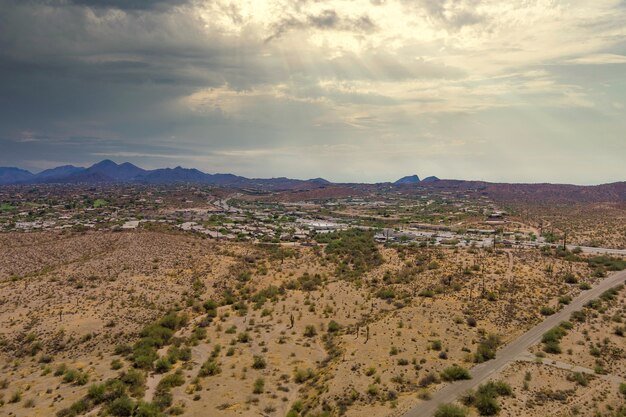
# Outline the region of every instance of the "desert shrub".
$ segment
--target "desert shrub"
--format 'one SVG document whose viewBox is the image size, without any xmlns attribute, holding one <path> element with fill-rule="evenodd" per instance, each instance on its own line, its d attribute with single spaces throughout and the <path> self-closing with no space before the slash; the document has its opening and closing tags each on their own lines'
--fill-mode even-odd
<svg viewBox="0 0 626 417">
<path fill-rule="evenodd" d="M 577 284 L 578 282 L 578 280 L 575 275 L 571 273 L 567 273 L 565 276 L 564 281 L 565 283 L 570 284 Z"/>
<path fill-rule="evenodd" d="M 268 300 L 277 301 L 279 295 L 284 294 L 285 291 L 284 288 L 279 288 L 275 286 L 270 286 L 258 292 L 251 297 L 251 301 L 255 303 L 255 309 L 260 309 L 265 303 Z"/>
<path fill-rule="evenodd" d="M 139 401 L 136 408 L 134 412 L 134 417 L 160 417 L 162 414 L 159 408 L 156 404 L 144 402 L 145 401 Z"/>
<path fill-rule="evenodd" d="M 208 299 L 210 300 L 206 300 L 203 304 L 203 307 L 205 311 L 209 317 L 214 318 L 218 315 L 217 314 L 218 303 L 211 299 Z"/>
<path fill-rule="evenodd" d="M 163 389 L 165 390 L 180 386 L 182 386 L 185 382 L 185 378 L 180 370 L 173 373 L 167 375 L 162 378 L 157 385 L 157 389 Z"/>
<path fill-rule="evenodd" d="M 172 329 L 162 326 L 158 324 L 152 324 L 147 326 L 140 332 L 140 336 L 145 339 L 144 344 L 150 344 L 154 346 L 159 348 L 165 345 L 170 340 L 174 333 Z"/>
<path fill-rule="evenodd" d="M 318 334 L 314 325 L 307 325 L 304 332 L 304 336 L 307 337 L 313 337 Z"/>
<path fill-rule="evenodd" d="M 254 383 L 253 389 L 253 393 L 255 394 L 259 394 L 263 393 L 265 382 L 263 378 L 257 378 Z"/>
<path fill-rule="evenodd" d="M 377 266 L 383 264 L 383 259 L 379 252 L 376 244 L 374 240 L 374 232 L 353 228 L 345 231 L 341 231 L 318 235 L 316 236 L 316 240 L 321 243 L 327 243 L 325 250 L 327 256 L 334 260 L 337 265 L 335 273 L 341 278 L 351 280 L 358 278 L 364 273 Z"/>
<path fill-rule="evenodd" d="M 444 369 L 441 373 L 441 378 L 446 381 L 450 381 L 463 380 L 471 379 L 471 375 L 470 375 L 468 370 L 464 368 L 457 365 L 454 365 Z"/>
<path fill-rule="evenodd" d="M 157 349 L 158 343 L 151 338 L 146 337 L 141 339 L 134 345 L 132 355 L 132 361 L 134 366 L 141 369 L 152 369 L 153 362 L 158 359 Z"/>
<path fill-rule="evenodd" d="M 573 324 L 569 321 L 563 321 L 559 323 L 559 327 L 560 327 L 565 330 L 570 330 L 573 328 Z"/>
<path fill-rule="evenodd" d="M 491 396 L 487 395 L 478 395 L 475 401 L 474 405 L 478 411 L 481 416 L 489 416 L 496 415 L 500 411 L 500 407 L 498 404 L 497 399 Z"/>
<path fill-rule="evenodd" d="M 303 275 L 296 280 L 292 280 L 286 284 L 286 289 L 299 289 L 303 291 L 314 291 L 318 289 L 318 287 L 322 285 L 322 278 L 320 274 L 310 275 L 307 271 Z"/>
<path fill-rule="evenodd" d="M 418 294 L 418 296 L 427 298 L 431 298 L 434 297 L 435 294 L 433 290 L 431 289 L 422 289 Z"/>
<path fill-rule="evenodd" d="M 395 290 L 393 288 L 387 287 L 385 288 L 381 288 L 378 292 L 377 290 L 376 296 L 379 298 L 387 300 L 394 299 L 396 296 Z"/>
<path fill-rule="evenodd" d="M 499 336 L 493 334 L 489 334 L 479 342 L 476 353 L 474 355 L 474 361 L 477 363 L 481 363 L 496 358 L 496 351 L 501 342 Z"/>
<path fill-rule="evenodd" d="M 88 389 L 87 397 L 92 400 L 96 404 L 101 403 L 106 400 L 107 388 L 105 384 L 92 384 Z"/>
<path fill-rule="evenodd" d="M 267 365 L 265 360 L 263 357 L 256 355 L 254 356 L 253 357 L 253 361 L 252 368 L 257 369 L 265 369 Z"/>
<path fill-rule="evenodd" d="M 560 341 L 567 333 L 567 332 L 564 328 L 560 326 L 557 326 L 549 330 L 542 335 L 542 343 L 546 343 L 552 341 Z"/>
<path fill-rule="evenodd" d="M 620 259 L 604 255 L 602 256 L 596 256 L 588 259 L 588 263 L 591 268 L 604 268 L 610 271 L 617 271 L 621 270 L 626 269 L 626 260 Z"/>
<path fill-rule="evenodd" d="M 199 371 L 198 376 L 202 377 L 211 376 L 217 375 L 221 373 L 221 369 L 217 362 L 213 359 L 209 359 L 203 363 Z"/>
<path fill-rule="evenodd" d="M 480 415 L 489 416 L 497 414 L 500 409 L 497 399 L 500 396 L 511 396 L 513 393 L 512 389 L 510 385 L 501 381 L 492 381 L 479 386 L 476 392 L 472 391 L 467 392 L 461 397 L 461 401 L 466 405 L 476 407 Z"/>
<path fill-rule="evenodd" d="M 173 402 L 173 396 L 169 390 L 162 390 L 156 389 L 153 399 L 153 404 L 157 406 L 161 410 L 165 409 L 171 406 Z"/>
<path fill-rule="evenodd" d="M 480 395 L 489 395 L 494 397 L 501 396 L 510 396 L 514 393 L 510 385 L 502 381 L 490 381 L 478 387 L 477 392 Z"/>
<path fill-rule="evenodd" d="M 157 324 L 162 327 L 167 328 L 174 331 L 184 326 L 187 322 L 187 317 L 182 315 L 178 315 L 175 313 L 169 313 L 158 321 Z"/>
<path fill-rule="evenodd" d="M 63 382 L 68 383 L 73 383 L 76 385 L 84 385 L 88 382 L 89 378 L 89 374 L 73 369 L 67 369 L 63 375 Z"/>
<path fill-rule="evenodd" d="M 555 311 L 552 307 L 546 306 L 542 306 L 540 310 L 540 313 L 545 316 L 553 315 L 555 312 Z"/>
<path fill-rule="evenodd" d="M 588 386 L 589 381 L 588 376 L 583 373 L 577 372 L 575 372 L 567 376 L 567 380 L 575 382 L 579 385 L 584 387 Z"/>
<path fill-rule="evenodd" d="M 122 396 L 114 400 L 107 406 L 107 412 L 113 416 L 126 417 L 132 416 L 135 406 L 134 402 L 130 398 L 126 396 Z"/>
<path fill-rule="evenodd" d="M 430 372 L 420 379 L 418 383 L 420 387 L 426 387 L 432 384 L 438 383 L 439 381 L 439 377 L 435 374 L 431 372 Z"/>
<path fill-rule="evenodd" d="M 309 368 L 305 369 L 297 368 L 294 374 L 294 381 L 299 384 L 301 384 L 314 377 L 315 375 L 314 371 L 313 370 Z"/>
<path fill-rule="evenodd" d="M 119 344 L 121 345 L 116 345 L 114 349 L 114 354 L 124 356 L 130 354 L 133 350 L 133 349 L 130 345 L 126 344 Z"/>
<path fill-rule="evenodd" d="M 90 407 L 88 402 L 84 399 L 80 399 L 70 405 L 70 407 L 59 410 L 56 414 L 57 417 L 74 417 L 84 413 L 88 411 Z"/>
<path fill-rule="evenodd" d="M 341 328 L 341 325 L 335 321 L 333 320 L 332 320 L 328 323 L 327 330 L 330 333 L 334 333 L 338 332 Z"/>
<path fill-rule="evenodd" d="M 467 415 L 467 411 L 465 408 L 461 407 L 451 404 L 441 404 L 435 412 L 434 417 L 464 417 Z"/>
<path fill-rule="evenodd" d="M 549 342 L 544 342 L 543 351 L 547 353 L 554 354 L 558 354 L 562 353 L 562 350 L 560 345 L 558 341 L 547 341 Z"/>
<path fill-rule="evenodd" d="M 600 295 L 600 299 L 604 301 L 613 301 L 618 294 L 618 290 L 614 288 L 612 288 L 605 291 Z"/>
<path fill-rule="evenodd" d="M 583 311 L 574 311 L 570 316 L 570 320 L 572 321 L 583 322 L 586 320 L 586 313 Z"/>
<path fill-rule="evenodd" d="M 17 390 L 18 391 L 14 391 L 12 395 L 10 397 L 8 402 L 11 403 L 17 403 L 21 401 L 22 399 L 22 395 L 21 391 Z"/>
<path fill-rule="evenodd" d="M 171 369 L 172 365 L 168 359 L 166 358 L 160 358 L 155 362 L 154 366 L 155 372 L 160 373 L 165 373 L 169 371 Z"/>
<path fill-rule="evenodd" d="M 572 301 L 572 297 L 567 295 L 566 295 L 559 297 L 558 301 L 560 304 L 567 305 Z"/>
<path fill-rule="evenodd" d="M 376 385 L 372 384 L 368 386 L 367 390 L 367 394 L 372 397 L 374 397 L 378 395 L 379 393 L 379 387 Z"/>
<path fill-rule="evenodd" d="M 442 344 L 441 340 L 433 340 L 431 343 L 431 349 L 436 351 L 440 351 L 442 348 Z"/>
</svg>

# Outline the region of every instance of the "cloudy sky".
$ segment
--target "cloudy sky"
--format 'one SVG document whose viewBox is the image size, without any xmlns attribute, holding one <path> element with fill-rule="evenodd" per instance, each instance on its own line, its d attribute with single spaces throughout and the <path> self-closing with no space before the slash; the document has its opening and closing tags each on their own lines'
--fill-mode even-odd
<svg viewBox="0 0 626 417">
<path fill-rule="evenodd" d="M 0 0 L 0 165 L 20 166 L 34 171 L 66 163 L 87 165 L 105 158 L 135 163 L 146 168 L 182 165 L 212 172 L 229 172 L 253 177 L 287 176 L 298 178 L 324 177 L 336 181 L 384 181 L 415 173 L 421 176 L 523 182 L 561 182 L 587 184 L 626 180 L 626 0 L 346 0 Z"/>
</svg>

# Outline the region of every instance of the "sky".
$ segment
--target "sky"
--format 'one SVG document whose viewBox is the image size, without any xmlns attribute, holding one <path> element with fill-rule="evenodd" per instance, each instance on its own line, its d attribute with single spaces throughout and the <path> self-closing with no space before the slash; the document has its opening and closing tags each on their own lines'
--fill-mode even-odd
<svg viewBox="0 0 626 417">
<path fill-rule="evenodd" d="M 333 181 L 366 182 L 390 181 L 409 174 L 502 182 L 549 182 L 594 184 L 626 180 L 626 0 L 347 0 L 0 0 L 0 166 L 18 166 L 34 172 L 63 164 L 86 166 L 103 159 L 134 163 L 145 168 L 191 166 L 210 173 L 225 172 L 252 177 L 326 178 Z"/>
</svg>

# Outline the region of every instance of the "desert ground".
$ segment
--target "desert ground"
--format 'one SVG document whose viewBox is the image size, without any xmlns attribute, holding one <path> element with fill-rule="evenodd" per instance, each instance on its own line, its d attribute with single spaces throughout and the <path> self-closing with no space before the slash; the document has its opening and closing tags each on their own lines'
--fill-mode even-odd
<svg viewBox="0 0 626 417">
<path fill-rule="evenodd" d="M 139 415 L 238 416 L 359 415 L 391 416 L 430 397 L 456 370 L 461 372 L 488 358 L 501 347 L 602 277 L 597 265 L 550 250 L 451 248 L 375 244 L 365 232 L 341 232 L 313 247 L 221 242 L 175 232 L 137 230 L 125 232 L 59 232 L 2 234 L 0 258 L 0 305 L 2 377 L 0 387 L 0 412 L 7 416 Z M 516 397 L 503 400 L 501 415 L 543 416 L 555 400 L 573 410 L 608 412 L 623 400 L 615 381 L 593 376 L 585 387 L 567 380 L 569 371 L 534 362 L 519 362 L 506 369 L 500 378 L 512 386 Z M 613 332 L 624 315 L 622 293 L 609 307 L 576 323 L 561 342 L 563 353 L 546 357 L 594 368 L 599 357 L 589 355 L 589 344 L 597 344 L 606 374 L 624 378 L 624 339 Z M 606 400 L 580 402 L 580 395 L 545 396 L 542 387 L 583 393 L 590 398 L 602 393 Z M 533 375 L 529 382 L 518 377 L 527 371 Z M 526 381 L 528 390 L 518 387 Z"/>
</svg>

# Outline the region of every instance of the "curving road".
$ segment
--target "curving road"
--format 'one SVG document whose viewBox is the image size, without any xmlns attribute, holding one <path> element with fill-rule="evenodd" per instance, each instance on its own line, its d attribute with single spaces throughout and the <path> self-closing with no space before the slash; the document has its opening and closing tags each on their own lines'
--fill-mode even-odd
<svg viewBox="0 0 626 417">
<path fill-rule="evenodd" d="M 497 357 L 493 360 L 477 365 L 470 370 L 472 380 L 459 381 L 445 385 L 443 388 L 433 393 L 431 400 L 420 403 L 402 414 L 402 417 L 431 417 L 438 406 L 442 404 L 454 401 L 458 395 L 483 383 L 493 374 L 505 367 L 506 365 L 525 353 L 528 348 L 539 342 L 544 333 L 564 320 L 568 320 L 571 313 L 581 309 L 585 303 L 596 298 L 605 291 L 622 283 L 626 280 L 626 270 L 610 275 L 591 289 L 583 292 L 568 305 L 553 315 L 548 317 L 543 321 L 505 346 L 497 352 Z"/>
</svg>

